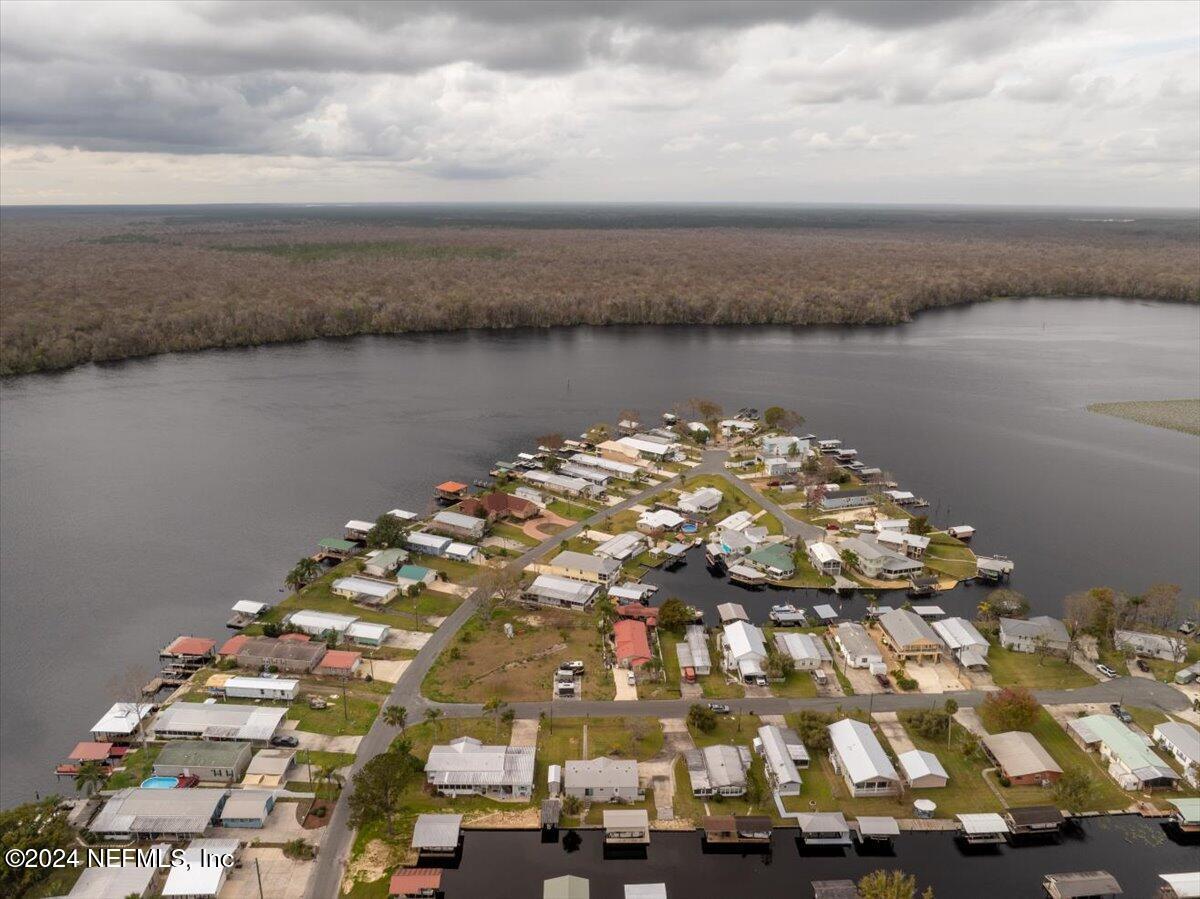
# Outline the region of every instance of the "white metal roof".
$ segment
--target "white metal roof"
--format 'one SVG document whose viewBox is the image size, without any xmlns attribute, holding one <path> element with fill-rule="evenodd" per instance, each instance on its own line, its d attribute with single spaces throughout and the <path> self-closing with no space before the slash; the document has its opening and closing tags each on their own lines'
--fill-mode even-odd
<svg viewBox="0 0 1200 899">
<path fill-rule="evenodd" d="M 593 553 L 599 556 L 622 560 L 632 555 L 645 544 L 645 536 L 635 531 L 626 531 L 610 538 L 594 548 Z"/>
<path fill-rule="evenodd" d="M 658 509 L 641 513 L 638 520 L 639 526 L 655 529 L 659 528 L 672 529 L 682 524 L 686 520 L 673 510 L 665 509 Z"/>
<path fill-rule="evenodd" d="M 232 611 L 240 613 L 255 615 L 259 614 L 270 606 L 266 603 L 246 600 L 239 600 L 232 606 Z"/>
<path fill-rule="evenodd" d="M 405 538 L 406 546 L 422 551 L 431 551 L 433 555 L 442 553 L 451 542 L 449 538 L 422 531 L 412 531 Z"/>
<path fill-rule="evenodd" d="M 138 704 L 126 702 L 116 702 L 102 718 L 93 725 L 91 729 L 92 733 L 133 734 L 137 729 L 139 721 L 149 716 L 153 708 L 153 704 L 147 703 Z"/>
<path fill-rule="evenodd" d="M 350 592 L 366 596 L 385 598 L 397 592 L 397 585 L 393 583 L 386 583 L 362 577 L 351 576 L 336 579 L 332 584 L 332 589 Z"/>
<path fill-rule="evenodd" d="M 1001 815 L 996 813 L 974 813 L 972 814 L 957 814 L 956 816 L 962 824 L 965 833 L 972 835 L 983 835 L 1008 833 L 1010 828 Z"/>
<path fill-rule="evenodd" d="M 356 617 L 323 612 L 314 610 L 299 610 L 292 613 L 285 619 L 287 623 L 310 634 L 320 634 L 330 630 L 341 633 L 358 619 Z"/>
<path fill-rule="evenodd" d="M 555 566 L 594 574 L 607 576 L 616 573 L 620 568 L 620 563 L 612 559 L 607 559 L 570 550 L 561 551 L 550 563 Z"/>
<path fill-rule="evenodd" d="M 474 738 L 460 737 L 445 745 L 436 745 L 431 748 L 425 770 L 433 784 L 443 784 L 489 786 L 532 786 L 534 773 L 534 749 L 530 747 L 518 747 L 498 745 L 484 745 Z"/>
<path fill-rule="evenodd" d="M 806 633 L 776 632 L 775 636 L 776 644 L 796 661 L 812 659 L 820 661 L 830 661 L 830 656 L 823 643 L 818 636 Z"/>
<path fill-rule="evenodd" d="M 373 522 L 362 520 L 348 520 L 344 526 L 347 531 L 370 531 L 374 526 Z"/>
<path fill-rule="evenodd" d="M 748 617 L 743 606 L 736 603 L 723 603 L 717 605 L 717 611 L 719 619 L 723 621 L 748 620 Z"/>
<path fill-rule="evenodd" d="M 1172 873 L 1158 875 L 1161 880 L 1171 887 L 1177 899 L 1197 899 L 1200 895 L 1200 871 L 1194 872 Z"/>
<path fill-rule="evenodd" d="M 177 702 L 160 711 L 151 728 L 153 733 L 186 733 L 201 738 L 235 739 L 265 741 L 273 735 L 287 712 L 285 708 L 264 707 L 234 703 L 207 703 Z"/>
<path fill-rule="evenodd" d="M 899 776 L 871 728 L 866 724 L 850 719 L 843 719 L 827 727 L 833 746 L 851 781 L 855 783 L 879 779 L 898 780 Z"/>
<path fill-rule="evenodd" d="M 228 791 L 220 789 L 198 788 L 186 790 L 159 790 L 140 788 L 126 788 L 115 793 L 106 803 L 89 826 L 93 832 L 105 834 L 146 833 L 203 833 L 210 824 Z"/>
<path fill-rule="evenodd" d="M 536 577 L 526 592 L 534 596 L 561 602 L 566 602 L 577 605 L 586 605 L 591 599 L 598 589 L 597 585 L 591 583 L 553 575 L 541 574 Z"/>
<path fill-rule="evenodd" d="M 834 547 L 824 542 L 815 541 L 808 544 L 808 549 L 811 556 L 820 564 L 825 564 L 833 562 L 840 561 L 840 555 Z"/>
<path fill-rule="evenodd" d="M 647 883 L 645 884 L 626 884 L 624 888 L 624 899 L 667 899 L 667 895 L 666 883 Z"/>
<path fill-rule="evenodd" d="M 432 849 L 456 846 L 458 842 L 463 815 L 459 814 L 420 814 L 413 828 L 412 847 L 417 849 L 426 848 Z"/>
<path fill-rule="evenodd" d="M 944 610 L 940 606 L 934 605 L 914 605 L 911 610 L 918 615 L 925 618 L 940 616 L 945 614 Z"/>
<path fill-rule="evenodd" d="M 963 618 L 953 617 L 932 623 L 934 630 L 948 647 L 953 650 L 958 650 L 970 647 L 978 647 L 985 655 L 988 647 L 988 642 L 971 622 Z"/>
<path fill-rule="evenodd" d="M 899 825 L 895 818 L 888 816 L 860 816 L 856 818 L 860 833 L 864 836 L 882 837 L 887 836 L 898 836 L 900 832 Z"/>
<path fill-rule="evenodd" d="M 406 521 L 410 521 L 414 520 L 418 517 L 416 513 L 402 509 L 398 508 L 389 510 L 388 514 L 401 520 Z"/>
<path fill-rule="evenodd" d="M 838 618 L 838 612 L 831 606 L 827 604 L 820 604 L 815 606 L 813 610 L 816 615 L 823 620 L 832 620 Z"/>
<path fill-rule="evenodd" d="M 932 753 L 921 750 L 914 749 L 898 755 L 897 760 L 907 780 L 911 781 L 926 776 L 937 776 L 948 780 L 949 776 L 937 757 Z"/>
<path fill-rule="evenodd" d="M 802 784 L 801 777 L 792 758 L 780 728 L 775 725 L 764 725 L 758 729 L 758 736 L 762 744 L 764 758 L 773 778 L 777 784 Z"/>
<path fill-rule="evenodd" d="M 452 511 L 444 510 L 435 514 L 433 518 L 435 522 L 471 532 L 477 531 L 481 532 L 486 528 L 486 523 L 483 519 Z"/>
<path fill-rule="evenodd" d="M 724 635 L 731 657 L 737 661 L 748 658 L 765 659 L 767 653 L 763 633 L 759 628 L 745 621 L 736 621 L 724 626 Z"/>
<path fill-rule="evenodd" d="M 265 690 L 293 690 L 297 688 L 300 680 L 287 678 L 276 678 L 241 676 L 228 677 L 224 684 L 225 689 L 234 688 Z"/>
<path fill-rule="evenodd" d="M 355 639 L 383 640 L 390 631 L 390 627 L 386 624 L 370 622 L 360 620 L 353 623 L 345 631 L 346 636 Z"/>
<path fill-rule="evenodd" d="M 171 866 L 162 894 L 163 897 L 208 897 L 217 895 L 228 873 L 229 867 L 217 863 L 217 859 L 235 854 L 239 845 L 238 840 L 199 839 L 192 841 L 184 852 L 184 863 Z"/>
</svg>

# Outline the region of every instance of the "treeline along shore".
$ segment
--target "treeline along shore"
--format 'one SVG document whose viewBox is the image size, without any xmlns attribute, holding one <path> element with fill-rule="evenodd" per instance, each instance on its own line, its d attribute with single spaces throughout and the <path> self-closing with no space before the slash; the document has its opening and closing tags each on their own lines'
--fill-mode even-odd
<svg viewBox="0 0 1200 899">
<path fill-rule="evenodd" d="M 416 213 L 404 207 L 360 207 L 350 212 L 296 207 L 145 207 L 96 210 L 5 208 L 0 219 L 0 374 L 13 375 L 160 353 L 367 334 L 612 324 L 796 325 L 897 323 L 924 309 L 1017 296 L 1107 296 L 1181 302 L 1200 301 L 1200 228 L 1194 215 L 1166 213 L 997 212 L 765 211 L 761 215 L 663 211 L 602 216 L 562 211 L 495 214 Z"/>
</svg>

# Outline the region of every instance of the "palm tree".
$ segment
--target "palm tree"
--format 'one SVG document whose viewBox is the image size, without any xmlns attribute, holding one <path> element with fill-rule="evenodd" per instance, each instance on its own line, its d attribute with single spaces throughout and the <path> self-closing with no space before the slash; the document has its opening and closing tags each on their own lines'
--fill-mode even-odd
<svg viewBox="0 0 1200 899">
<path fill-rule="evenodd" d="M 106 775 L 100 763 L 96 761 L 85 761 L 79 767 L 74 779 L 76 791 L 82 790 L 86 796 L 92 796 L 104 782 Z"/>
<path fill-rule="evenodd" d="M 402 729 L 406 726 L 408 712 L 404 706 L 396 704 L 390 704 L 385 709 L 383 717 L 386 724 L 390 726 Z"/>
<path fill-rule="evenodd" d="M 321 566 L 311 558 L 302 558 L 288 574 L 285 580 L 285 585 L 296 592 L 318 578 L 322 571 Z"/>
<path fill-rule="evenodd" d="M 856 568 L 860 562 L 858 555 L 852 550 L 846 549 L 841 552 L 841 558 L 844 565 L 848 568 Z"/>
<path fill-rule="evenodd" d="M 424 710 L 424 719 L 426 723 L 432 725 L 435 735 L 440 735 L 440 726 L 438 723 L 443 714 L 441 710 L 436 708 L 431 707 Z"/>
</svg>

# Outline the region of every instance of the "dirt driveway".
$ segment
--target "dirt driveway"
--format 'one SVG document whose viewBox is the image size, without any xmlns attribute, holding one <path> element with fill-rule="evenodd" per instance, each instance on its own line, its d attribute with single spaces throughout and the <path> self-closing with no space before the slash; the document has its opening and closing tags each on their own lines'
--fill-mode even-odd
<svg viewBox="0 0 1200 899">
<path fill-rule="evenodd" d="M 393 684 L 397 683 L 403 673 L 411 663 L 411 660 L 370 660 L 370 673 L 375 680 Z"/>
<path fill-rule="evenodd" d="M 897 755 L 916 749 L 895 712 L 875 712 L 872 716 L 879 729 L 885 736 Z"/>
<path fill-rule="evenodd" d="M 517 747 L 536 747 L 539 727 L 539 719 L 533 718 L 518 718 L 513 721 L 510 739 L 510 746 Z"/>
<path fill-rule="evenodd" d="M 611 670 L 615 686 L 615 695 L 614 699 L 617 701 L 637 701 L 638 697 L 636 685 L 628 683 L 628 670 L 614 666 Z"/>
<path fill-rule="evenodd" d="M 425 632 L 418 632 L 393 629 L 389 634 L 384 645 L 402 649 L 421 650 L 433 634 Z"/>
</svg>

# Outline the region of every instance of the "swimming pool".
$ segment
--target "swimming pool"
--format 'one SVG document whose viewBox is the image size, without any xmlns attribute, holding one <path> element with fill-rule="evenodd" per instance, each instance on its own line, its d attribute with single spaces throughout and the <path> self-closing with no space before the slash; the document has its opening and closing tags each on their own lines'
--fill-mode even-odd
<svg viewBox="0 0 1200 899">
<path fill-rule="evenodd" d="M 175 777 L 161 776 L 153 776 L 143 781 L 140 786 L 146 789 L 172 789 L 178 787 L 178 779 Z"/>
<path fill-rule="evenodd" d="M 695 534 L 698 530 L 698 525 L 693 522 L 688 522 L 683 524 L 680 529 L 682 533 Z"/>
</svg>

